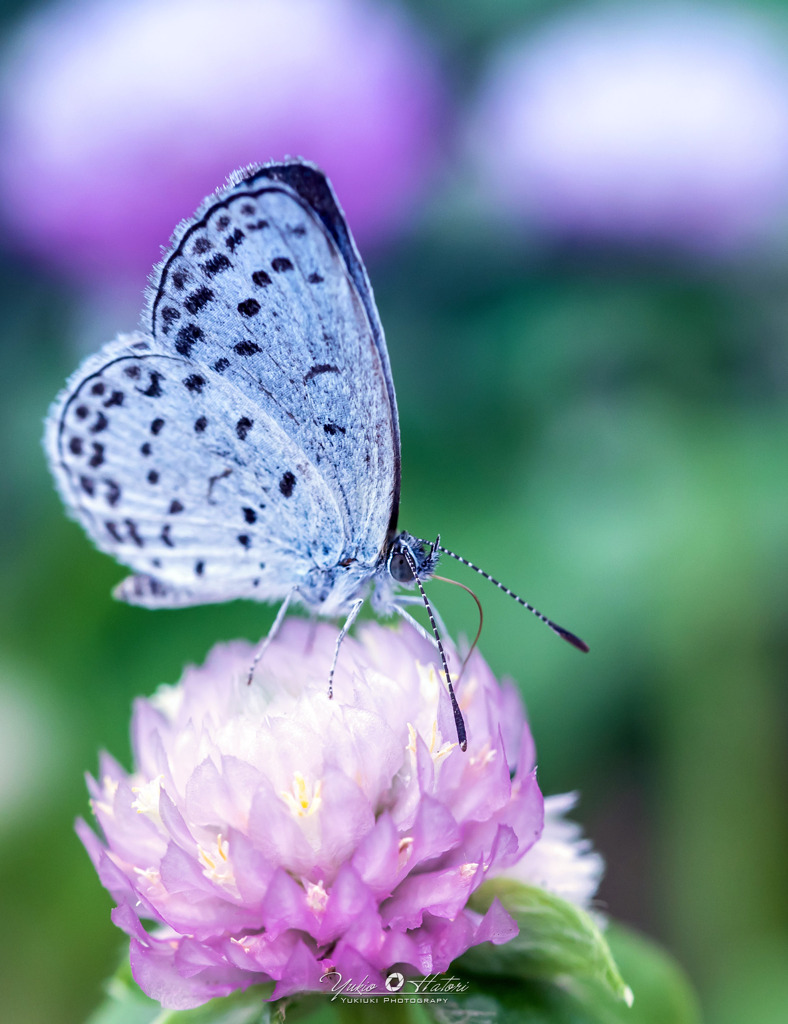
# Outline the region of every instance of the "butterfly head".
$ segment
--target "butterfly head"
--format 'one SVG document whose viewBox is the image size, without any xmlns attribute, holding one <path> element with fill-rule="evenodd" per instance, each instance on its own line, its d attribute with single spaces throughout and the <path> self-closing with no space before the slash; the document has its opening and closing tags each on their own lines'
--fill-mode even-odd
<svg viewBox="0 0 788 1024">
<path fill-rule="evenodd" d="M 422 581 L 430 578 L 434 573 L 440 556 L 439 549 L 439 537 L 432 543 L 426 543 L 403 531 L 393 541 L 389 550 L 386 565 L 391 578 L 398 584 L 405 585 L 413 584 L 416 578 Z"/>
</svg>

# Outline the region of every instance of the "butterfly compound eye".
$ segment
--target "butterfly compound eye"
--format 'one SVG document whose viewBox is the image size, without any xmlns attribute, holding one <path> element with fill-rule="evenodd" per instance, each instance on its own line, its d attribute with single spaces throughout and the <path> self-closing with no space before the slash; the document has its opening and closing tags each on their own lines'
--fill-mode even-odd
<svg viewBox="0 0 788 1024">
<path fill-rule="evenodd" d="M 398 583 L 412 583 L 414 576 L 409 564 L 404 554 L 400 552 L 394 552 L 389 561 L 389 571 L 393 579 Z"/>
</svg>

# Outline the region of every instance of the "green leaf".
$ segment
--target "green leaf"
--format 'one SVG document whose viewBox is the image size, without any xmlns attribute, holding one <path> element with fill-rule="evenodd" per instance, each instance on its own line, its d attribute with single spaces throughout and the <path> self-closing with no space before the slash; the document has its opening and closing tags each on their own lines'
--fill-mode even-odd
<svg viewBox="0 0 788 1024">
<path fill-rule="evenodd" d="M 487 943 L 472 948 L 458 962 L 459 967 L 478 973 L 504 976 L 515 979 L 541 980 L 571 985 L 580 982 L 605 988 L 613 997 L 628 1005 L 633 995 L 620 974 L 604 936 L 590 915 L 577 906 L 539 888 L 525 885 L 510 879 L 497 878 L 484 883 L 469 901 L 472 909 L 484 914 L 496 897 L 518 923 L 520 930 L 518 936 L 506 944 L 497 946 Z"/>
<path fill-rule="evenodd" d="M 671 955 L 647 938 L 618 924 L 611 923 L 606 933 L 614 957 L 634 992 L 633 1008 L 629 1015 L 621 1018 L 629 1024 L 700 1024 L 701 1016 L 697 998 L 683 970 Z"/>
<path fill-rule="evenodd" d="M 429 1019 L 437 1024 L 516 1024 L 523 1022 L 530 1024 L 602 1024 L 613 1024 L 613 1019 L 597 1017 L 571 994 L 565 990 L 545 982 L 515 983 L 507 980 L 491 978 L 473 985 L 465 995 L 453 997 L 446 1005 L 431 1010 Z"/>
<path fill-rule="evenodd" d="M 432 1018 L 444 1024 L 471 1018 L 481 1024 L 512 1024 L 521 1020 L 533 1024 L 700 1024 L 697 1000 L 683 972 L 673 959 L 654 943 L 619 925 L 611 924 L 604 934 L 586 912 L 544 891 L 500 878 L 482 886 L 472 901 L 474 909 L 484 912 L 496 896 L 521 927 L 518 937 L 504 945 L 483 944 L 468 951 L 451 969 L 470 982 L 468 992 L 453 999 Z"/>
<path fill-rule="evenodd" d="M 445 1005 L 429 1009 L 430 1019 L 438 1024 L 518 1024 L 523 1021 L 529 1024 L 643 1024 L 634 1007 L 630 1009 L 620 1001 L 615 1001 L 609 996 L 595 1004 L 579 994 L 546 982 L 514 982 L 503 979 L 488 978 L 473 985 L 466 994 L 454 997 Z M 679 1024 L 672 1017 L 664 1017 L 659 1024 Z"/>
</svg>

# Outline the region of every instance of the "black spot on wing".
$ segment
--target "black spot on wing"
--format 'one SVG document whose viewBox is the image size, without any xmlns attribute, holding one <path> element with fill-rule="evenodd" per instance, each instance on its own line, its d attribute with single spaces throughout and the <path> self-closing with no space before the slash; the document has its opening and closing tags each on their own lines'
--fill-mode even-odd
<svg viewBox="0 0 788 1024">
<path fill-rule="evenodd" d="M 224 253 L 216 253 L 207 260 L 203 265 L 203 269 L 207 275 L 213 277 L 215 275 L 231 268 L 232 264 L 229 258 Z"/>
<path fill-rule="evenodd" d="M 150 456 L 152 452 L 151 444 L 148 442 L 146 442 L 141 445 L 140 449 L 140 453 L 144 456 Z"/>
<path fill-rule="evenodd" d="M 245 521 L 250 524 L 255 524 L 257 517 L 255 510 L 249 507 L 244 507 L 242 511 Z"/>
<path fill-rule="evenodd" d="M 141 536 L 139 535 L 136 523 L 131 519 L 125 519 L 124 521 L 128 531 L 129 537 L 138 547 L 144 547 L 144 542 Z"/>
<path fill-rule="evenodd" d="M 212 244 L 208 238 L 201 236 L 196 239 L 194 245 L 194 253 L 200 255 L 212 249 Z"/>
<path fill-rule="evenodd" d="M 189 392 L 198 394 L 201 393 L 206 383 L 205 378 L 198 374 L 192 374 L 183 380 L 183 384 Z"/>
<path fill-rule="evenodd" d="M 148 388 L 144 390 L 140 388 L 135 389 L 147 397 L 155 398 L 160 396 L 162 394 L 161 381 L 164 379 L 162 374 L 154 370 L 150 372 L 150 380 Z"/>
<path fill-rule="evenodd" d="M 283 475 L 279 482 L 279 489 L 284 497 L 288 498 L 292 495 L 296 482 L 296 478 L 292 472 L 288 470 Z"/>
<path fill-rule="evenodd" d="M 98 396 L 102 395 L 105 390 L 105 386 L 103 382 L 99 381 L 92 385 L 91 390 L 91 394 Z"/>
<path fill-rule="evenodd" d="M 103 412 L 99 412 L 93 424 L 89 428 L 90 432 L 94 434 L 100 433 L 107 428 L 109 421 Z"/>
<path fill-rule="evenodd" d="M 197 433 L 202 433 L 206 428 L 207 424 L 207 420 L 205 416 L 201 416 L 194 422 L 194 431 Z"/>
<path fill-rule="evenodd" d="M 150 470 L 147 475 L 147 481 L 153 485 L 157 484 L 160 478 L 159 473 L 155 470 Z"/>
<path fill-rule="evenodd" d="M 216 504 L 216 500 L 213 496 L 213 489 L 217 482 L 228 477 L 232 474 L 232 469 L 226 468 L 220 473 L 210 477 L 209 482 L 207 498 L 209 504 Z"/>
<path fill-rule="evenodd" d="M 254 422 L 247 417 L 241 417 L 236 424 L 236 435 L 241 440 L 245 440 Z"/>
<path fill-rule="evenodd" d="M 226 237 L 225 242 L 227 248 L 233 253 L 243 242 L 246 237 L 240 228 L 236 228 L 233 232 Z"/>
<path fill-rule="evenodd" d="M 173 499 L 170 504 L 168 511 L 169 514 L 177 514 L 183 511 L 184 507 L 181 502 L 176 499 Z"/>
<path fill-rule="evenodd" d="M 106 486 L 106 500 L 109 505 L 113 507 L 117 505 L 121 495 L 121 490 L 117 482 L 111 479 L 107 479 L 103 481 Z"/>
<path fill-rule="evenodd" d="M 328 373 L 338 373 L 340 372 L 337 366 L 330 364 L 314 364 L 303 377 L 303 383 L 305 384 L 321 374 Z"/>
<path fill-rule="evenodd" d="M 308 282 L 312 284 L 318 284 L 323 282 L 324 278 L 317 272 L 312 272 L 308 278 Z"/>
<path fill-rule="evenodd" d="M 345 434 L 346 432 L 346 428 L 330 422 L 323 425 L 324 432 L 332 436 L 338 433 Z"/>
<path fill-rule="evenodd" d="M 118 390 L 113 390 L 109 398 L 106 399 L 103 404 L 104 408 L 120 406 L 123 404 L 124 397 L 124 393 Z"/>
<path fill-rule="evenodd" d="M 163 306 L 160 312 L 163 323 L 162 330 L 164 334 L 167 334 L 171 325 L 176 321 L 180 319 L 181 314 L 179 310 L 172 306 Z"/>
<path fill-rule="evenodd" d="M 220 357 L 213 365 L 213 369 L 218 372 L 223 372 L 230 366 L 230 361 L 224 357 Z"/>
<path fill-rule="evenodd" d="M 79 405 L 75 410 L 75 414 L 78 419 L 83 420 L 88 417 L 89 413 L 89 408 L 84 405 Z"/>
<path fill-rule="evenodd" d="M 254 284 L 260 287 L 264 287 L 272 284 L 272 279 L 266 271 L 262 270 L 258 270 L 252 273 L 252 280 Z"/>
<path fill-rule="evenodd" d="M 166 421 L 162 418 L 158 417 L 151 422 L 150 428 L 151 434 L 158 435 L 164 426 Z"/>
<path fill-rule="evenodd" d="M 70 439 L 68 447 L 72 455 L 79 456 L 83 454 L 83 443 L 81 438 L 75 436 Z"/>
<path fill-rule="evenodd" d="M 159 596 L 166 595 L 167 589 L 160 581 L 153 577 L 147 576 L 133 576 L 132 579 L 135 593 L 141 596 Z"/>
<path fill-rule="evenodd" d="M 205 306 L 215 298 L 214 293 L 211 289 L 206 286 L 202 286 L 190 294 L 184 301 L 184 306 L 191 315 L 194 315 L 204 308 Z"/>
<path fill-rule="evenodd" d="M 241 356 L 248 357 L 261 351 L 260 346 L 253 342 L 248 340 L 243 340 L 235 344 L 234 351 Z"/>
<path fill-rule="evenodd" d="M 175 347 L 178 353 L 186 357 L 190 357 L 192 348 L 194 344 L 203 339 L 203 332 L 195 323 L 187 323 L 179 329 L 176 336 Z"/>
<path fill-rule="evenodd" d="M 277 257 L 272 260 L 271 265 L 273 270 L 278 273 L 289 271 L 293 270 L 293 264 L 289 258 L 285 257 Z"/>
<path fill-rule="evenodd" d="M 138 379 L 140 375 L 140 367 L 136 364 L 132 364 L 132 365 L 125 367 L 123 372 L 125 376 L 131 379 Z"/>
<path fill-rule="evenodd" d="M 204 561 L 200 560 L 195 563 L 194 570 L 195 574 L 199 576 L 203 575 L 205 565 Z"/>
<path fill-rule="evenodd" d="M 93 453 L 89 461 L 89 465 L 93 468 L 99 468 L 104 462 L 104 452 L 105 450 L 103 445 L 97 442 L 93 442 L 92 445 Z"/>
<path fill-rule="evenodd" d="M 167 546 L 171 548 L 175 546 L 170 534 L 171 526 L 170 524 L 166 524 L 162 529 L 160 534 L 160 538 L 163 543 Z"/>
<path fill-rule="evenodd" d="M 245 534 L 237 536 L 237 540 L 241 545 L 243 547 L 248 550 L 251 545 L 251 539 L 248 535 Z"/>
<path fill-rule="evenodd" d="M 238 303 L 237 309 L 240 314 L 248 318 L 255 316 L 260 312 L 261 307 L 259 302 L 253 298 L 248 298 Z"/>
</svg>

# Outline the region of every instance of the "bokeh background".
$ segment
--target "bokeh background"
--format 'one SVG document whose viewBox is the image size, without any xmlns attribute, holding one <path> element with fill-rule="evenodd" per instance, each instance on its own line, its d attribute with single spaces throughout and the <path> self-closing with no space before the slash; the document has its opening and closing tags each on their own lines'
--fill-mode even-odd
<svg viewBox="0 0 788 1024">
<path fill-rule="evenodd" d="M 481 649 L 497 672 L 517 679 L 530 711 L 544 792 L 582 791 L 578 816 L 608 863 L 599 901 L 611 914 L 663 942 L 689 971 L 710 1022 L 772 1024 L 788 1020 L 788 816 L 786 797 L 788 522 L 788 2 L 591 4 L 534 0 L 414 0 L 400 7 L 374 0 L 103 0 L 35 4 L 0 3 L 0 301 L 2 305 L 2 586 L 0 590 L 0 986 L 4 1019 L 25 1024 L 69 1024 L 86 1019 L 122 947 L 109 904 L 71 827 L 88 808 L 82 773 L 95 770 L 100 746 L 127 762 L 129 705 L 225 638 L 261 636 L 273 611 L 243 603 L 153 614 L 115 604 L 108 594 L 123 572 L 63 516 L 39 444 L 47 406 L 82 356 L 137 322 L 147 274 L 174 226 L 237 165 L 295 154 L 315 159 L 330 173 L 368 264 L 387 335 L 399 400 L 404 454 L 402 524 L 473 559 L 591 643 L 583 657 L 459 565 L 444 570 L 476 589 L 486 610 Z M 468 598 L 436 582 L 429 591 L 456 634 L 474 634 L 476 611 Z"/>
</svg>

